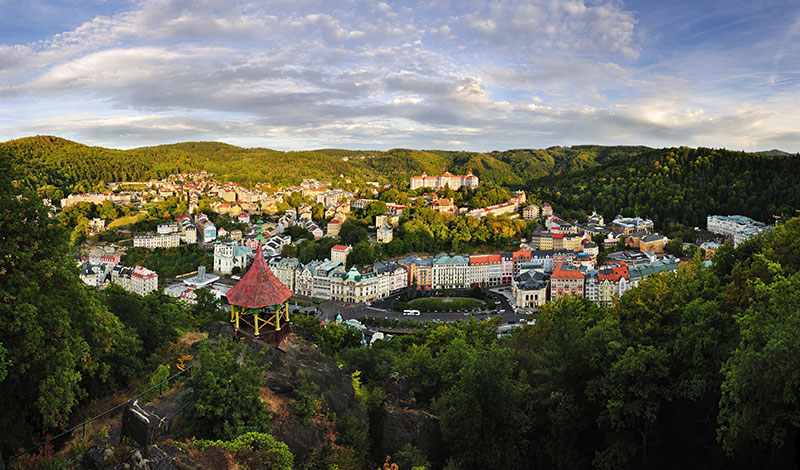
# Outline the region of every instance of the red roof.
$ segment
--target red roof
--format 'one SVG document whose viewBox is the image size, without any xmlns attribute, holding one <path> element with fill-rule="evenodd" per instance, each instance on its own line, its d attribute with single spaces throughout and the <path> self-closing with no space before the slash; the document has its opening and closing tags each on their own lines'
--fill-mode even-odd
<svg viewBox="0 0 800 470">
<path fill-rule="evenodd" d="M 250 308 L 259 308 L 282 304 L 294 294 L 271 272 L 264 258 L 260 244 L 256 252 L 255 259 L 249 270 L 236 285 L 227 292 L 226 296 L 230 304 Z"/>
<path fill-rule="evenodd" d="M 521 249 L 514 252 L 513 251 L 513 255 L 514 259 L 525 259 L 530 260 L 531 258 L 531 251 L 521 248 Z"/>
<path fill-rule="evenodd" d="M 600 272 L 598 278 L 600 282 L 607 279 L 615 283 L 619 281 L 622 278 L 629 279 L 629 274 L 627 265 L 623 263 L 613 263 L 613 264 L 606 265 L 611 268 L 612 272 L 608 273 Z"/>
<path fill-rule="evenodd" d="M 501 255 L 497 254 L 489 254 L 485 255 L 470 255 L 470 265 L 474 266 L 480 263 L 501 263 Z"/>
<path fill-rule="evenodd" d="M 554 280 L 569 279 L 584 279 L 584 274 L 578 269 L 573 266 L 567 265 L 564 263 L 559 263 L 555 268 L 550 278 Z"/>
<path fill-rule="evenodd" d="M 336 245 L 331 248 L 331 251 L 342 252 L 346 251 L 352 247 L 348 245 Z"/>
</svg>

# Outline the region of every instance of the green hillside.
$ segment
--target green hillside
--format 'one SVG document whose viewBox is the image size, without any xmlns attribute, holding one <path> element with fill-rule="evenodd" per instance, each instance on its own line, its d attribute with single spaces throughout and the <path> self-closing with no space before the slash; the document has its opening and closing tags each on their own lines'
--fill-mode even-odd
<svg viewBox="0 0 800 470">
<path fill-rule="evenodd" d="M 595 159 L 597 166 L 540 178 L 529 189 L 536 191 L 543 200 L 551 201 L 557 209 L 573 216 L 595 209 L 609 219 L 619 213 L 630 216 L 637 215 L 652 218 L 657 226 L 666 227 L 677 224 L 705 227 L 706 216 L 710 214 L 742 214 L 764 222 L 771 222 L 774 215 L 785 217 L 795 215 L 800 205 L 800 156 L 787 154 L 758 154 L 716 149 L 682 147 L 665 149 L 649 150 L 631 158 L 608 157 Z"/>
<path fill-rule="evenodd" d="M 379 181 L 407 189 L 408 177 L 423 173 L 438 174 L 447 170 L 457 174 L 472 172 L 483 180 L 512 189 L 525 189 L 543 200 L 552 202 L 563 215 L 576 218 L 594 209 L 609 218 L 619 213 L 649 217 L 668 234 L 685 231 L 686 227 L 704 226 L 707 214 L 743 214 L 769 223 L 774 215 L 793 215 L 800 206 L 800 173 L 796 171 L 799 157 L 781 152 L 753 153 L 701 148 L 678 148 L 652 149 L 646 147 L 586 145 L 543 149 L 516 149 L 484 153 L 431 150 L 395 149 L 387 151 L 355 151 L 338 149 L 286 152 L 260 148 L 244 148 L 217 142 L 191 142 L 123 150 L 87 146 L 55 137 L 37 136 L 0 143 L 0 157 L 9 159 L 21 182 L 30 188 L 55 187 L 65 194 L 98 188 L 101 182 L 143 180 L 182 171 L 205 170 L 215 174 L 218 179 L 251 186 L 260 181 L 279 185 L 297 184 L 305 177 L 339 182 L 345 177 L 357 183 Z"/>
<path fill-rule="evenodd" d="M 647 149 L 639 147 L 612 147 L 584 146 L 568 148 L 556 147 L 545 150 L 512 150 L 487 153 L 400 149 L 385 151 L 356 151 L 339 149 L 287 152 L 261 148 L 244 148 L 217 142 L 190 142 L 122 150 L 93 147 L 51 136 L 36 136 L 0 143 L 0 155 L 9 159 L 24 183 L 32 189 L 51 184 L 66 193 L 89 190 L 99 182 L 142 180 L 181 171 L 204 170 L 214 173 L 220 180 L 228 180 L 250 186 L 258 182 L 268 182 L 280 185 L 295 184 L 306 178 L 338 180 L 342 177 L 358 182 L 376 180 L 401 186 L 407 183 L 409 177 L 420 173 L 438 174 L 448 170 L 457 174 L 471 171 L 483 180 L 514 188 L 527 186 L 540 177 L 590 167 L 613 157 L 636 155 Z"/>
</svg>

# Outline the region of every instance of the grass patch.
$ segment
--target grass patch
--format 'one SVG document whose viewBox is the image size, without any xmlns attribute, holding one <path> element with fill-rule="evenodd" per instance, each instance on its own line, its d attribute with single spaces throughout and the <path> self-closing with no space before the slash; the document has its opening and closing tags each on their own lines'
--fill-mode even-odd
<svg viewBox="0 0 800 470">
<path fill-rule="evenodd" d="M 137 214 L 126 216 L 121 217 L 109 223 L 108 229 L 113 229 L 137 223 L 147 217 L 147 213 L 143 214 Z"/>
</svg>

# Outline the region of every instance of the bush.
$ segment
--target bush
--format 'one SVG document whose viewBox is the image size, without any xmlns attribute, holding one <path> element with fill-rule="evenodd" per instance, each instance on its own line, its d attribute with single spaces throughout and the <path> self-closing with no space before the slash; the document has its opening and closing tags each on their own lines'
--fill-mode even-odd
<svg viewBox="0 0 800 470">
<path fill-rule="evenodd" d="M 217 447 L 237 453 L 237 460 L 247 460 L 249 464 L 259 463 L 258 469 L 263 467 L 278 470 L 292 470 L 294 462 L 294 457 L 286 444 L 277 440 L 272 436 L 266 433 L 250 432 L 239 436 L 231 441 L 213 441 L 203 440 L 194 442 L 194 447 L 201 450 L 211 447 Z M 256 455 L 246 455 L 245 450 L 253 451 Z M 247 467 L 251 468 L 252 464 Z"/>
<path fill-rule="evenodd" d="M 199 358 L 200 364 L 193 371 L 186 387 L 192 390 L 186 394 L 182 401 L 191 404 L 186 409 L 184 417 L 184 434 L 201 438 L 222 439 L 230 439 L 248 432 L 268 432 L 271 417 L 268 413 L 266 405 L 260 399 L 261 374 L 264 369 L 256 363 L 255 359 L 246 355 L 242 344 L 220 341 L 213 350 L 209 343 L 201 344 Z M 244 359 L 243 364 L 239 364 L 240 358 Z"/>
<path fill-rule="evenodd" d="M 310 380 L 310 372 L 306 370 L 298 370 L 297 377 L 300 382 L 300 386 L 296 388 L 295 392 L 297 396 L 297 400 L 290 405 L 305 426 L 309 424 L 320 406 L 319 393 L 319 386 Z"/>
</svg>

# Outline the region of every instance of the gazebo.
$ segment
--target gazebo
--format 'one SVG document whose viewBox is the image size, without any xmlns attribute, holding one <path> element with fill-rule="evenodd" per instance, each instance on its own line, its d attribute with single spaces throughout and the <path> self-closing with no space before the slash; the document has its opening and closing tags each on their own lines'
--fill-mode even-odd
<svg viewBox="0 0 800 470">
<path fill-rule="evenodd" d="M 231 306 L 231 320 L 238 332 L 241 321 L 253 327 L 254 335 L 258 336 L 262 328 L 271 325 L 275 331 L 281 331 L 281 321 L 289 322 L 289 309 L 287 300 L 294 294 L 271 272 L 263 256 L 261 245 L 259 243 L 255 256 L 255 260 L 247 272 L 237 284 L 227 292 L 226 296 Z M 252 315 L 252 323 L 245 319 Z"/>
</svg>

